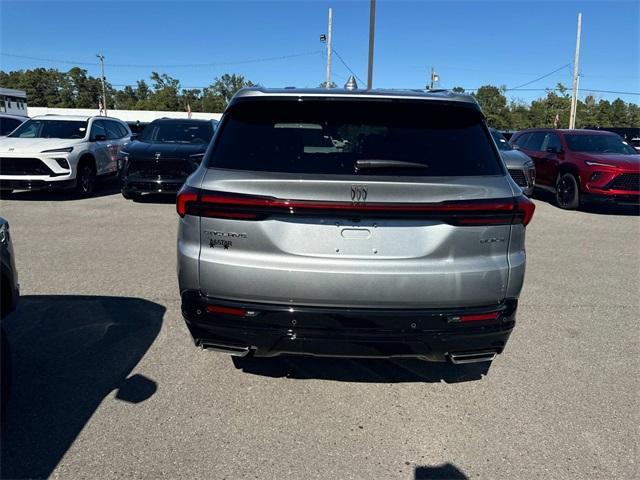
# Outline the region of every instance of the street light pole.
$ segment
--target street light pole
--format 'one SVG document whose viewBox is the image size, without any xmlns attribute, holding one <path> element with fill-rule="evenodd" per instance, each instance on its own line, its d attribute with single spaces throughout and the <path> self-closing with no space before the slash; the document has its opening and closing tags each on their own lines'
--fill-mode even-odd
<svg viewBox="0 0 640 480">
<path fill-rule="evenodd" d="M 576 45 L 573 70 L 573 80 L 571 106 L 569 124 L 569 129 L 574 129 L 575 127 L 577 108 L 577 101 L 579 78 L 578 79 L 579 71 L 579 57 L 580 51 L 581 29 L 581 13 L 578 13 L 578 23 Z"/>
<path fill-rule="evenodd" d="M 373 73 L 373 67 L 374 45 L 375 21 L 375 0 L 370 0 L 370 17 L 369 40 L 369 49 L 368 68 L 368 72 L 367 89 L 372 89 Z"/>
<path fill-rule="evenodd" d="M 332 43 L 332 8 L 329 8 L 328 13 L 328 22 L 327 45 L 327 54 L 326 77 L 325 88 L 331 88 L 331 65 Z"/>
<path fill-rule="evenodd" d="M 105 116 L 107 116 L 107 110 L 106 89 L 105 85 L 104 62 L 104 58 L 105 58 L 103 54 L 96 54 L 96 57 L 99 58 L 101 65 L 101 72 L 102 94 L 102 100 Z"/>
</svg>

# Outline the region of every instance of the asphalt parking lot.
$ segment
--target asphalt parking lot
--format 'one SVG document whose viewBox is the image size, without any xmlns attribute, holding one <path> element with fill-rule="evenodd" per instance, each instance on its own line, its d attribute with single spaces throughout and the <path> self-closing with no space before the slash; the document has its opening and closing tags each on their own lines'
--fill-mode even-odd
<svg viewBox="0 0 640 480">
<path fill-rule="evenodd" d="M 527 233 L 528 269 L 516 327 L 504 354 L 486 371 L 476 365 L 463 370 L 417 361 L 355 360 L 292 358 L 240 360 L 194 348 L 181 317 L 175 270 L 176 216 L 173 203 L 155 197 L 138 203 L 127 201 L 112 187 L 100 189 L 94 199 L 75 200 L 59 194 L 20 193 L 0 202 L 0 215 L 10 221 L 23 296 L 18 310 L 5 320 L 13 356 L 13 390 L 2 438 L 1 477 L 108 478 L 471 478 L 639 478 L 640 358 L 638 323 L 640 316 L 640 218 L 636 212 L 622 209 L 567 213 L 541 200 Z"/>
</svg>

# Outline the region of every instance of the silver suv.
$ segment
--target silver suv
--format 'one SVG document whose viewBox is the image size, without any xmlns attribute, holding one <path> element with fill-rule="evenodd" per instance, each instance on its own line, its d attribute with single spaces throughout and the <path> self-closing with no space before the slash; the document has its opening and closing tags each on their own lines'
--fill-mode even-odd
<svg viewBox="0 0 640 480">
<path fill-rule="evenodd" d="M 523 284 L 525 265 L 525 227 L 533 217 L 534 205 L 507 173 L 478 106 L 473 97 L 445 92 L 267 89 L 243 89 L 233 98 L 199 169 L 191 175 L 178 195 L 178 273 L 183 315 L 197 345 L 236 355 L 271 356 L 281 354 L 358 357 L 410 357 L 458 363 L 489 361 L 502 351 L 514 325 L 517 300 Z"/>
</svg>

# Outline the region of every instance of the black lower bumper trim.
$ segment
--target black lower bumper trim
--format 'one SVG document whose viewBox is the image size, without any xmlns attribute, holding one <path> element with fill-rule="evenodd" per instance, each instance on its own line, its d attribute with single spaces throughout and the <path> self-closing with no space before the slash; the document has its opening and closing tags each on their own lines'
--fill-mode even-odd
<svg viewBox="0 0 640 480">
<path fill-rule="evenodd" d="M 8 180 L 4 179 L 0 181 L 0 189 L 5 190 L 37 190 L 48 189 L 52 190 L 57 189 L 66 189 L 73 188 L 76 184 L 76 179 L 56 181 L 36 180 Z"/>
<path fill-rule="evenodd" d="M 435 361 L 446 361 L 451 353 L 486 351 L 501 353 L 514 326 L 517 301 L 511 298 L 499 305 L 474 308 L 448 309 L 365 309 L 308 307 L 231 302 L 208 298 L 195 291 L 187 291 L 182 294 L 182 313 L 196 345 L 212 344 L 237 348 L 249 348 L 255 356 L 274 356 L 282 354 L 370 358 L 379 357 L 412 357 Z M 455 323 L 450 319 L 463 315 L 496 312 L 500 313 L 496 320 Z M 244 316 L 227 313 L 209 313 L 207 307 L 212 305 L 233 311 L 238 308 L 247 312 Z"/>
<path fill-rule="evenodd" d="M 172 177 L 170 178 L 151 179 L 149 178 L 123 178 L 121 184 L 122 191 L 129 193 L 148 193 L 155 192 L 176 193 L 179 191 L 187 177 L 182 178 Z"/>
</svg>

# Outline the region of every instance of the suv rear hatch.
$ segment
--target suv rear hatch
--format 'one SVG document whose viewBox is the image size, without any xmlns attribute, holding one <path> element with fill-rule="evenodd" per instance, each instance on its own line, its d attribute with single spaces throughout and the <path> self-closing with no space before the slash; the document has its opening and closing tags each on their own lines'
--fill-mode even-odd
<svg viewBox="0 0 640 480">
<path fill-rule="evenodd" d="M 505 297 L 509 272 L 508 251 L 512 224 L 526 222 L 526 212 L 519 206 L 478 108 L 439 101 L 337 98 L 282 97 L 234 103 L 227 111 L 216 140 L 205 161 L 208 169 L 200 186 L 186 187 L 179 199 L 180 213 L 200 216 L 201 245 L 199 266 L 200 288 L 205 296 L 229 300 L 297 305 L 394 308 L 486 306 L 499 304 Z"/>
</svg>

